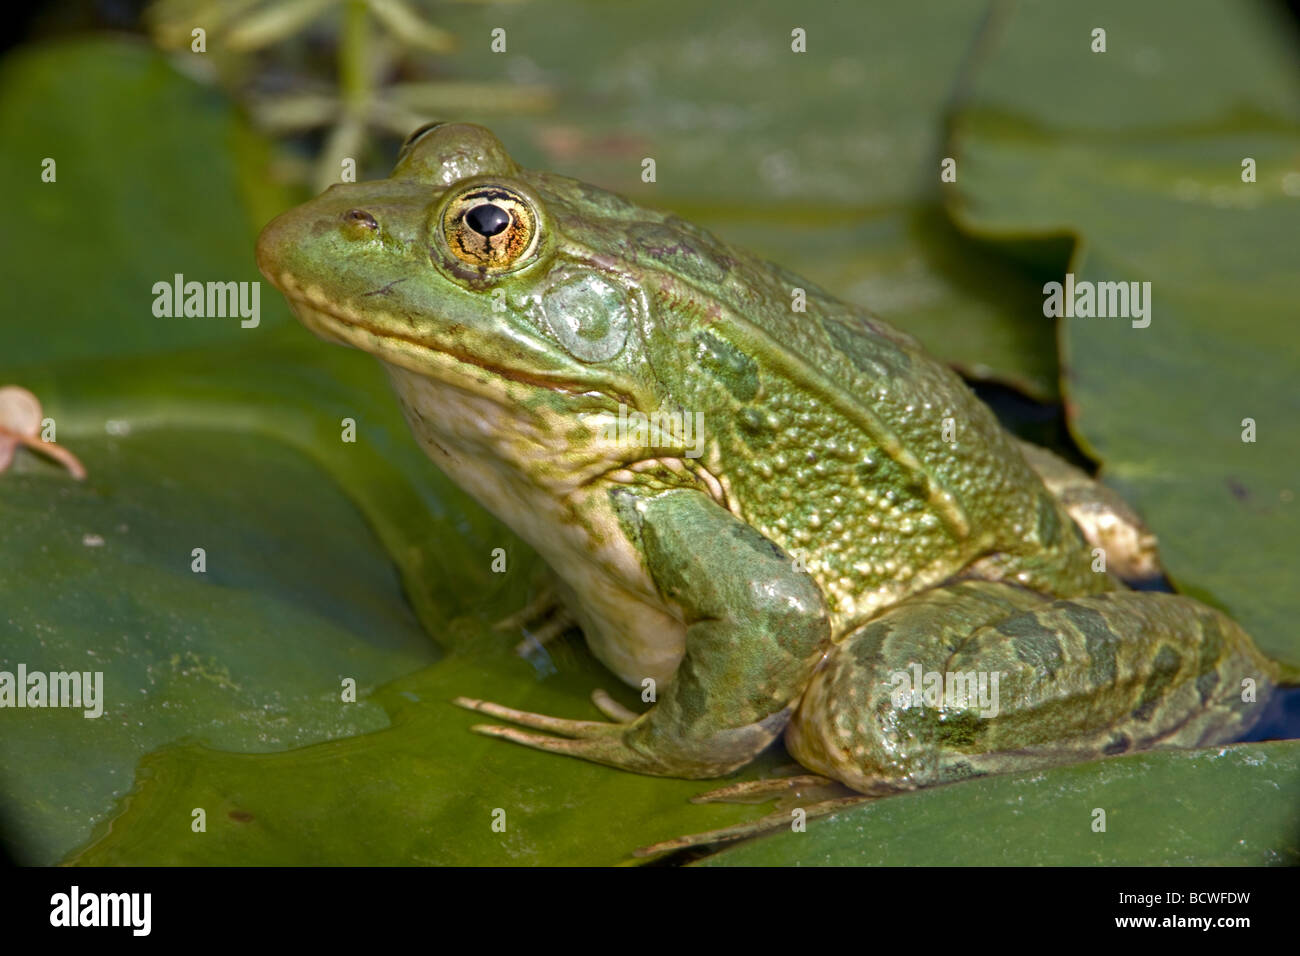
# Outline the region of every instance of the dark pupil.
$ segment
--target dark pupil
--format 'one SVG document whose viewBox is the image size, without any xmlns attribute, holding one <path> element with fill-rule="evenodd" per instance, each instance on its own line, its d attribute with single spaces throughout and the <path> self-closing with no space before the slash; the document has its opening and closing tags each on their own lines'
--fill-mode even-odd
<svg viewBox="0 0 1300 956">
<path fill-rule="evenodd" d="M 483 203 L 473 208 L 465 215 L 464 220 L 476 233 L 486 237 L 494 236 L 504 230 L 510 221 L 510 216 L 503 208 L 490 203 Z"/>
</svg>

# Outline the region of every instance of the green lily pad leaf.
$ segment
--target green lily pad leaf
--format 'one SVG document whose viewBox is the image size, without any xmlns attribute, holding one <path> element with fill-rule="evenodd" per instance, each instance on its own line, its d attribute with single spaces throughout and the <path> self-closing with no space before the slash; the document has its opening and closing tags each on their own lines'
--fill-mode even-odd
<svg viewBox="0 0 1300 956">
<path fill-rule="evenodd" d="M 1264 7 L 1207 2 L 1184 4 L 1177 19 L 1153 8 L 1115 2 L 1068 10 L 1021 4 L 985 46 L 986 54 L 955 122 L 953 140 L 960 172 L 953 212 L 977 236 L 1074 234 L 1078 241 L 1069 268 L 1077 283 L 1149 283 L 1149 326 L 1130 304 L 1131 318 L 1074 317 L 1062 320 L 1067 411 L 1078 443 L 1104 465 L 1103 475 L 1139 508 L 1160 537 L 1163 561 L 1179 589 L 1224 609 L 1242 623 L 1266 652 L 1300 675 L 1300 635 L 1292 625 L 1300 611 L 1293 570 L 1300 555 L 1300 507 L 1295 467 L 1300 451 L 1294 371 L 1300 364 L 1300 343 L 1295 334 L 1295 237 L 1300 217 L 1300 83 L 1294 70 L 1295 44 Z M 1092 53 L 1092 29 L 1106 28 L 1108 52 Z M 1256 182 L 1243 182 L 1244 159 L 1255 161 Z"/>
<path fill-rule="evenodd" d="M 497 590 L 490 563 L 493 549 L 501 547 L 511 556 L 530 552 L 519 539 L 430 464 L 411 437 L 380 364 L 365 354 L 317 341 L 296 325 L 252 337 L 247 346 L 205 347 L 152 358 L 96 361 L 69 361 L 44 369 L 0 370 L 0 376 L 21 375 L 23 383 L 45 401 L 45 411 L 57 424 L 58 441 L 75 451 L 83 438 L 124 430 L 130 434 L 160 427 L 253 432 L 276 438 L 319 461 L 359 507 L 398 566 L 411 603 L 427 629 L 435 633 L 473 595 Z M 355 442 L 343 440 L 349 426 L 355 430 Z"/>
<path fill-rule="evenodd" d="M 390 729 L 277 754 L 223 753 L 192 745 L 167 748 L 147 757 L 123 812 L 99 829 L 98 839 L 69 861 L 80 865 L 411 865 L 609 865 L 633 862 L 632 849 L 687 833 L 748 821 L 764 813 L 758 806 L 689 804 L 689 798 L 708 787 L 698 781 L 653 779 L 534 751 L 469 732 L 483 718 L 450 704 L 455 695 L 490 696 L 529 710 L 601 719 L 587 698 L 591 689 L 611 679 L 578 643 L 564 643 L 528 662 L 504 653 L 459 654 L 382 689 L 375 697 L 392 716 Z M 207 831 L 193 833 L 191 810 L 206 810 Z M 774 762 L 768 758 L 746 769 L 751 778 Z M 482 624 L 464 619 L 457 626 L 481 632 Z M 630 707 L 633 694 L 608 687 Z"/>
<path fill-rule="evenodd" d="M 76 445 L 90 477 L 80 484 L 31 455 L 19 458 L 21 473 L 5 475 L 0 491 L 0 525 L 6 529 L 0 556 L 0 600 L 7 622 L 0 671 L 100 673 L 102 685 L 92 718 L 81 708 L 6 709 L 0 745 L 0 812 L 10 830 L 12 852 L 23 862 L 50 863 L 69 851 L 130 787 L 139 756 L 183 736 L 246 751 L 284 749 L 385 727 L 385 712 L 363 698 L 374 687 L 437 659 L 438 652 L 403 599 L 393 564 L 346 495 L 309 459 L 282 443 L 252 434 L 162 429 L 126 438 L 83 439 Z M 347 705 L 340 700 L 344 678 L 355 681 L 362 702 Z"/>
<path fill-rule="evenodd" d="M 1293 796 L 1300 788 L 1300 742 L 1289 741 L 1200 750 L 1138 754 L 1040 772 L 989 777 L 883 799 L 808 823 L 806 832 L 788 832 L 723 850 L 704 861 L 705 865 L 928 865 L 1021 866 L 1300 865 L 1300 806 Z M 1096 831 L 1100 810 L 1104 815 L 1105 832 Z"/>
<path fill-rule="evenodd" d="M 156 318 L 154 285 L 184 274 L 187 281 L 247 281 L 260 279 L 246 237 L 283 205 L 284 193 L 267 184 L 267 148 L 228 105 L 195 83 L 181 80 L 166 59 L 142 45 L 119 40 L 81 39 L 16 52 L 0 63 L 0 130 L 8 147 L 0 155 L 0 176 L 8 184 L 6 200 L 22 231 L 6 248 L 8 319 L 4 324 L 0 364 L 41 366 L 67 358 L 123 356 L 235 340 L 246 333 L 238 318 Z M 285 309 L 272 307 L 260 319 L 267 326 L 287 321 Z"/>
<path fill-rule="evenodd" d="M 1019 263 L 994 257 L 985 245 L 953 230 L 940 208 L 947 185 L 939 181 L 944 115 L 985 10 L 978 5 L 933 5 L 902 0 L 853 5 L 808 5 L 793 15 L 787 0 L 703 6 L 690 0 L 635 0 L 591 17 L 589 3 L 567 0 L 560 3 L 448 7 L 439 22 L 461 37 L 487 37 L 496 26 L 508 32 L 508 53 L 494 55 L 485 44 L 467 42 L 446 61 L 460 75 L 482 80 L 521 79 L 545 82 L 559 92 L 554 117 L 514 116 L 473 108 L 457 118 L 490 125 L 520 162 L 612 188 L 643 204 L 671 209 L 861 305 L 919 337 L 928 348 L 974 377 L 1005 381 L 1046 400 L 1056 396 L 1055 329 L 1034 319 L 1040 277 Z M 791 50 L 795 27 L 806 31 L 806 54 Z M 642 181 L 645 159 L 655 161 L 655 181 Z M 569 25 L 557 35 L 556 19 Z"/>
</svg>

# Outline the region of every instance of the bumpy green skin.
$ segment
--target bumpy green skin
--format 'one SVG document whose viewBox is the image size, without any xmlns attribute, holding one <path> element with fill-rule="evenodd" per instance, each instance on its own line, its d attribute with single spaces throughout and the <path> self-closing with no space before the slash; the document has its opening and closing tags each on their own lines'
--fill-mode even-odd
<svg viewBox="0 0 1300 956">
<path fill-rule="evenodd" d="M 604 723 L 544 717 L 474 700 L 459 703 L 536 731 L 496 726 L 476 728 L 526 745 L 648 773 L 707 778 L 741 767 L 784 729 L 799 759 L 862 790 L 904 786 L 1139 748 L 1229 740 L 1257 715 L 1270 687 L 1268 667 L 1233 622 L 1187 599 L 1131 593 L 1093 566 L 1089 523 L 1132 529 L 1136 519 L 1065 465 L 1019 445 L 955 375 L 904 334 L 777 267 L 733 248 L 689 224 L 574 180 L 518 168 L 492 134 L 476 126 L 445 124 L 412 138 L 388 181 L 338 186 L 267 225 L 258 243 L 259 266 L 317 334 L 372 352 L 387 365 L 414 434 L 435 462 L 540 551 L 557 575 L 560 592 L 598 657 L 628 683 L 656 682 L 659 702 L 633 721 Z M 453 254 L 445 229 L 450 211 L 480 189 L 509 191 L 536 216 L 536 242 L 504 272 L 475 267 Z M 880 697 L 881 680 L 907 664 L 1005 671 L 1000 716 L 971 727 L 969 713 L 905 710 Z M 685 440 L 650 447 L 615 440 L 621 404 L 626 411 L 700 414 L 705 428 L 698 458 Z M 1259 704 L 1242 705 L 1240 682 L 1254 677 Z M 1111 553 L 1114 567 L 1141 565 L 1146 557 Z M 1116 553 L 1128 538 L 1111 533 L 1101 539 Z M 805 290 L 806 312 L 791 309 L 796 288 Z"/>
</svg>

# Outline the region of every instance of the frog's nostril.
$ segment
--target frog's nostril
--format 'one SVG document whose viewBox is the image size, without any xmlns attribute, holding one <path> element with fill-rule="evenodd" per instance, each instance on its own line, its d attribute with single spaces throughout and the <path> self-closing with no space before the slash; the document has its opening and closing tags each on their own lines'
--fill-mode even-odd
<svg viewBox="0 0 1300 956">
<path fill-rule="evenodd" d="M 375 217 L 363 209 L 354 208 L 347 211 L 343 217 L 345 222 L 351 225 L 357 225 L 372 230 L 377 231 L 379 227 Z"/>
</svg>

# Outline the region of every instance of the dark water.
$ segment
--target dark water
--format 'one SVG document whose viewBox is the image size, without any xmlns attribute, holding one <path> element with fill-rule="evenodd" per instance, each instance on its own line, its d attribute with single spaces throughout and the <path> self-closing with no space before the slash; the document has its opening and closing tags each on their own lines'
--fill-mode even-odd
<svg viewBox="0 0 1300 956">
<path fill-rule="evenodd" d="M 1242 738 L 1243 741 L 1254 741 L 1284 739 L 1294 739 L 1300 737 L 1300 687 L 1289 687 L 1278 690 L 1266 706 L 1264 715 L 1251 732 Z"/>
</svg>

